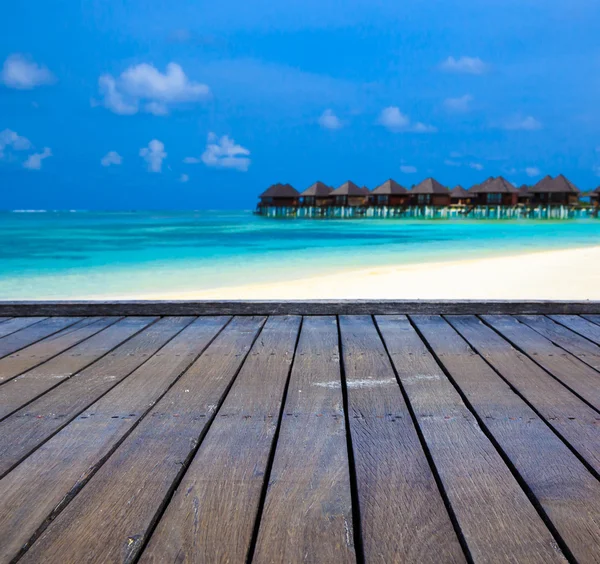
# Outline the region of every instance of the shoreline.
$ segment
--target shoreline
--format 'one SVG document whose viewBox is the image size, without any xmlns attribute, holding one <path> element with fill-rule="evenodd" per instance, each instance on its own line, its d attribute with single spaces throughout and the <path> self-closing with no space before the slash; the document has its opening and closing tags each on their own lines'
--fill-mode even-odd
<svg viewBox="0 0 600 564">
<path fill-rule="evenodd" d="M 223 287 L 210 290 L 140 293 L 134 299 L 147 300 L 232 299 L 245 300 L 344 299 L 483 299 L 600 300 L 600 245 L 590 247 L 521 253 L 508 256 L 392 266 L 384 266 L 342 271 L 338 273 L 296 279 L 288 281 Z M 132 296 L 113 296 L 92 297 L 91 299 L 128 299 Z"/>
</svg>

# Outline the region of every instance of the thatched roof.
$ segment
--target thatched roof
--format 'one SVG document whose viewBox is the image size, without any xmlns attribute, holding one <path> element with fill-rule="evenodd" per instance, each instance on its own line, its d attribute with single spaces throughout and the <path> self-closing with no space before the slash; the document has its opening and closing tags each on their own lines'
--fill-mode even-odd
<svg viewBox="0 0 600 564">
<path fill-rule="evenodd" d="M 600 198 L 600 186 L 591 192 L 590 197 L 594 199 L 599 198 Z"/>
<path fill-rule="evenodd" d="M 546 176 L 535 185 L 530 188 L 530 193 L 566 193 L 579 194 L 581 191 L 565 177 L 562 174 L 554 178 L 550 176 Z"/>
<path fill-rule="evenodd" d="M 389 179 L 381 185 L 376 188 L 372 191 L 372 194 L 377 195 L 403 195 L 407 193 L 407 189 L 402 186 L 392 179 Z"/>
<path fill-rule="evenodd" d="M 472 196 L 469 192 L 462 187 L 463 186 L 458 185 L 450 191 L 450 194 L 451 198 L 468 198 Z"/>
<path fill-rule="evenodd" d="M 446 195 L 449 193 L 448 189 L 432 178 L 428 178 L 424 180 L 410 191 L 411 194 L 442 194 Z"/>
<path fill-rule="evenodd" d="M 369 191 L 365 188 L 361 188 L 352 182 L 348 181 L 330 193 L 331 196 L 362 196 L 367 195 Z"/>
<path fill-rule="evenodd" d="M 275 198 L 295 198 L 300 195 L 298 191 L 289 184 L 284 184 L 278 183 L 271 186 L 264 192 L 260 196 L 260 198 L 270 197 Z"/>
<path fill-rule="evenodd" d="M 299 195 L 304 196 L 321 197 L 328 196 L 333 190 L 332 188 L 319 181 L 317 181 L 307 189 Z"/>
<path fill-rule="evenodd" d="M 514 185 L 502 177 L 491 177 L 482 183 L 474 186 L 469 191 L 476 194 L 483 193 L 487 194 L 492 193 L 515 193 L 517 190 Z"/>
<path fill-rule="evenodd" d="M 522 185 L 522 186 L 518 188 L 518 193 L 519 197 L 522 197 L 527 198 L 532 196 L 531 192 L 530 191 L 530 187 L 527 185 Z"/>
</svg>

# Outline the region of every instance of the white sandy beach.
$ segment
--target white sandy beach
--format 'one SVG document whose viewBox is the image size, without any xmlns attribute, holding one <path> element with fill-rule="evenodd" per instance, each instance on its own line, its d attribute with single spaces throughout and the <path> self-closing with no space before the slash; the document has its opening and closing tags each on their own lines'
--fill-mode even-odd
<svg viewBox="0 0 600 564">
<path fill-rule="evenodd" d="M 504 257 L 487 258 L 472 260 L 391 266 L 342 272 L 335 274 L 267 284 L 231 286 L 207 291 L 138 296 L 141 299 L 207 299 L 248 300 L 339 299 L 513 299 L 560 300 L 600 300 L 600 246 L 583 248 L 540 252 Z"/>
</svg>

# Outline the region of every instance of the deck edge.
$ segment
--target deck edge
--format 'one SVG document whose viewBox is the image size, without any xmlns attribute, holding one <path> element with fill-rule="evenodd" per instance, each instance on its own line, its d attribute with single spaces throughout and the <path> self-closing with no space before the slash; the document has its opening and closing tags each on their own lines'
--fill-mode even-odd
<svg viewBox="0 0 600 564">
<path fill-rule="evenodd" d="M 273 301 L 207 301 L 0 301 L 0 316 L 22 317 L 27 316 L 91 316 L 124 315 L 150 316 L 163 315 L 338 315 L 432 314 L 443 315 L 462 314 L 600 314 L 600 301 L 525 301 L 503 300 L 488 301 L 470 300 L 305 300 Z"/>
</svg>

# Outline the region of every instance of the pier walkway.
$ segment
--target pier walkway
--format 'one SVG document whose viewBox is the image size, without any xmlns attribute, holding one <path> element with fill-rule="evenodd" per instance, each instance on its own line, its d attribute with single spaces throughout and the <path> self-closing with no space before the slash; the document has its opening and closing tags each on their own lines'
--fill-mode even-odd
<svg viewBox="0 0 600 564">
<path fill-rule="evenodd" d="M 540 562 L 600 562 L 600 303 L 338 302 L 138 304 L 1 304 L 0 309 L 0 561 L 59 563 L 100 562 Z"/>
</svg>

